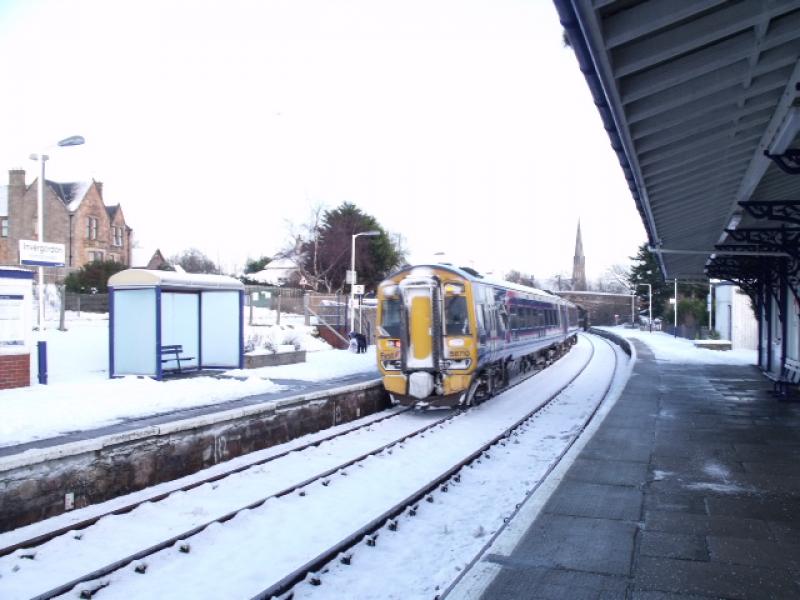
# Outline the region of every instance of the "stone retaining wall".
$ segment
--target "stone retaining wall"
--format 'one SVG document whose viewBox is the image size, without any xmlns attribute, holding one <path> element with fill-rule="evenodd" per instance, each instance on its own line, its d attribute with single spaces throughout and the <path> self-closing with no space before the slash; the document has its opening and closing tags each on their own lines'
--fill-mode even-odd
<svg viewBox="0 0 800 600">
<path fill-rule="evenodd" d="M 271 354 L 244 354 L 244 367 L 246 369 L 252 369 L 270 366 L 275 366 L 302 363 L 306 362 L 306 350 Z"/>
<path fill-rule="evenodd" d="M 76 508 L 98 503 L 160 483 L 173 480 L 235 457 L 262 449 L 388 408 L 388 397 L 379 380 L 339 389 L 246 407 L 85 441 L 75 442 L 52 448 L 30 450 L 21 454 L 0 458 L 0 531 L 6 531 L 65 512 L 68 493 Z"/>
</svg>

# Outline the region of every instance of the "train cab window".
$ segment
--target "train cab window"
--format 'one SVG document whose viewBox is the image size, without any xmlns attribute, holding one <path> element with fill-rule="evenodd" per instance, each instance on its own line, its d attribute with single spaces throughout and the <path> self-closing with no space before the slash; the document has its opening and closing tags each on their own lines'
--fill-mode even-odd
<svg viewBox="0 0 800 600">
<path fill-rule="evenodd" d="M 445 302 L 445 325 L 446 335 L 469 335 L 469 324 L 466 299 L 463 295 L 446 297 Z"/>
<path fill-rule="evenodd" d="M 401 338 L 402 328 L 402 319 L 401 315 L 402 307 L 402 302 L 398 299 L 384 299 L 382 306 L 382 315 L 380 327 L 382 335 L 397 338 Z"/>
</svg>

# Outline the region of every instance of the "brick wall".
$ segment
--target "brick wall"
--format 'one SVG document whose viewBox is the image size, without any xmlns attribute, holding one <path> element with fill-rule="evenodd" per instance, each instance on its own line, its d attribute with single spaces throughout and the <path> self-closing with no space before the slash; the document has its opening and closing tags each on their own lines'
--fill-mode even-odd
<svg viewBox="0 0 800 600">
<path fill-rule="evenodd" d="M 30 355 L 26 354 L 20 355 L 0 355 L 0 389 L 7 389 L 30 386 Z"/>
</svg>

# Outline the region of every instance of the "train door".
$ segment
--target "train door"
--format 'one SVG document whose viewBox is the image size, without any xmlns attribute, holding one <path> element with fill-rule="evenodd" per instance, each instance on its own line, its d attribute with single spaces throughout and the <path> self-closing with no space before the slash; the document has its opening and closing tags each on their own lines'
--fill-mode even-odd
<svg viewBox="0 0 800 600">
<path fill-rule="evenodd" d="M 486 334 L 485 345 L 488 351 L 490 357 L 489 361 L 494 360 L 494 356 L 497 346 L 497 341 L 498 333 L 496 307 L 494 301 L 494 296 L 492 288 L 484 285 L 476 286 L 478 290 L 478 297 L 481 299 L 485 330 Z"/>
<path fill-rule="evenodd" d="M 403 297 L 407 308 L 409 342 L 406 354 L 406 365 L 409 370 L 433 370 L 436 364 L 436 355 L 437 345 L 435 341 L 437 337 L 437 317 L 436 312 L 438 308 L 437 296 L 438 286 L 409 286 L 403 288 Z"/>
</svg>

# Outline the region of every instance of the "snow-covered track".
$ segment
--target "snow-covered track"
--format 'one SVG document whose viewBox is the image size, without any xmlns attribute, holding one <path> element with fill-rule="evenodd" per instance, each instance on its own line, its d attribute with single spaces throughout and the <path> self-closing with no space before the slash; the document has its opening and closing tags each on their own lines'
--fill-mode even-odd
<svg viewBox="0 0 800 600">
<path fill-rule="evenodd" d="M 514 409 L 505 392 L 473 409 L 457 413 L 448 412 L 441 420 L 435 412 L 407 414 L 379 434 L 367 427 L 358 440 L 350 440 L 343 446 L 318 448 L 289 457 L 260 474 L 243 473 L 248 481 L 234 479 L 201 489 L 189 496 L 170 498 L 171 510 L 187 508 L 173 514 L 152 504 L 123 518 L 128 520 L 128 528 L 103 522 L 76 535 L 74 522 L 68 534 L 47 545 L 14 553 L 13 561 L 2 568 L 6 584 L 25 573 L 30 586 L 20 587 L 24 581 L 18 578 L 13 597 L 49 598 L 69 592 L 90 597 L 102 590 L 99 597 L 130 597 L 129 587 L 154 584 L 166 568 L 176 568 L 184 575 L 205 572 L 213 577 L 215 566 L 189 567 L 207 559 L 208 543 L 222 534 L 225 541 L 211 543 L 216 554 L 229 543 L 246 548 L 252 535 L 265 540 L 276 560 L 267 573 L 257 568 L 254 580 L 235 597 L 249 597 L 265 583 L 277 581 L 341 537 L 356 537 L 364 520 L 380 528 L 381 520 L 371 518 L 425 482 L 448 477 L 454 464 L 476 447 L 535 406 L 542 409 L 547 395 L 557 395 L 587 367 L 594 353 L 594 343 L 584 340 L 573 355 L 549 368 L 529 374 L 546 373 L 535 386 L 539 392 Z M 294 546 L 311 531 L 316 539 L 300 553 L 281 554 L 284 543 Z M 76 552 L 69 567 L 59 567 L 59 555 Z M 126 543 L 111 542 L 117 551 L 110 554 L 97 545 L 128 538 Z M 10 568 L 23 567 L 17 576 L 5 571 Z M 206 514 L 203 524 L 189 514 Z M 318 522 L 330 515 L 332 528 Z M 110 563 L 82 575 L 81 568 L 91 568 Z M 158 586 L 184 586 L 172 580 Z M 240 559 L 252 563 L 255 555 L 248 554 Z M 224 576 L 211 586 L 226 585 Z M 420 471 L 422 464 L 442 454 Z M 137 522 L 147 526 L 147 532 L 140 531 Z M 228 498 L 223 506 L 217 503 L 220 497 Z M 426 420 L 427 425 L 419 428 L 419 419 Z M 517 379 L 506 390 L 522 383 Z M 213 594 L 207 587 L 199 594 Z M 132 596 L 153 593 L 135 591 Z M 373 497 L 372 490 L 383 490 Z"/>
<path fill-rule="evenodd" d="M 299 600 L 346 597 L 377 600 L 389 597 L 428 600 L 443 596 L 442 590 L 449 589 L 454 578 L 477 562 L 485 553 L 498 551 L 491 543 L 507 525 L 516 521 L 515 516 L 552 472 L 563 463 L 568 451 L 564 446 L 572 447 L 602 406 L 608 407 L 629 371 L 619 366 L 625 362 L 618 347 L 593 339 L 598 351 L 590 368 L 555 400 L 510 435 L 426 496 L 427 502 L 416 503 L 413 509 L 403 513 L 347 551 L 345 560 L 329 562 L 281 597 Z M 518 401 L 534 393 L 535 388 L 528 387 L 511 394 L 510 401 Z M 540 506 L 544 499 L 537 494 L 535 505 Z M 525 531 L 526 524 L 518 524 L 517 530 Z"/>
<path fill-rule="evenodd" d="M 365 422 L 352 427 L 342 429 L 332 434 L 260 459 L 233 467 L 204 478 L 193 480 L 191 483 L 149 496 L 139 498 L 134 502 L 103 512 L 94 515 L 88 518 L 62 526 L 0 548 L 0 557 L 8 555 L 18 550 L 32 548 L 43 544 L 55 538 L 70 532 L 83 530 L 93 525 L 103 518 L 112 515 L 119 515 L 131 512 L 145 503 L 158 502 L 176 493 L 188 491 L 206 484 L 213 483 L 235 474 L 243 472 L 254 467 L 260 466 L 284 457 L 291 453 L 302 451 L 306 449 L 319 446 L 324 443 L 396 417 L 401 414 L 410 411 L 409 406 L 394 411 L 382 417 Z"/>
<path fill-rule="evenodd" d="M 486 553 L 500 536 L 530 498 L 537 492 L 553 471 L 578 440 L 592 421 L 610 393 L 614 382 L 613 373 L 600 398 L 588 416 L 571 438 L 558 454 L 555 460 L 548 466 L 543 475 L 527 492 L 520 502 L 516 504 L 512 513 L 503 519 L 503 523 L 472 558 L 467 565 L 441 594 L 435 596 L 433 600 L 444 600 Z M 597 335 L 596 339 L 601 341 L 614 348 L 614 344 L 606 338 Z M 617 372 L 618 364 L 618 358 L 615 350 L 614 355 L 614 367 L 613 372 Z"/>
<path fill-rule="evenodd" d="M 420 428 L 338 465 L 230 512 L 127 556 L 35 596 L 33 600 L 46 600 L 68 592 L 80 584 L 98 579 L 125 567 L 135 561 L 143 559 L 180 542 L 184 542 L 216 523 L 223 524 L 243 512 L 260 507 L 269 500 L 286 496 L 362 461 L 397 446 L 410 439 L 442 425 L 462 413 L 447 411 L 442 417 Z M 282 453 L 209 479 L 203 483 L 219 480 L 235 472 L 240 472 L 259 464 L 263 464 L 297 451 L 318 445 L 323 441 L 344 435 L 342 432 L 337 434 Z M 95 593 L 106 586 L 101 583 L 81 590 L 81 597 L 91 598 Z M 372 421 L 367 425 L 373 425 L 379 421 L 395 417 L 407 410 L 402 410 L 382 419 Z M 143 501 L 132 505 L 128 510 L 132 510 L 147 501 Z M 67 533 L 76 530 L 76 525 L 66 528 Z M 191 489 L 201 484 L 192 483 L 185 489 Z M 365 426 L 348 429 L 348 433 Z M 162 499 L 171 494 L 164 494 L 158 499 Z"/>
<path fill-rule="evenodd" d="M 407 511 L 413 516 L 418 508 L 418 504 L 426 499 L 436 488 L 447 491 L 450 480 L 458 480 L 460 471 L 483 457 L 489 458 L 491 449 L 496 445 L 504 442 L 518 429 L 534 418 L 549 405 L 582 374 L 591 363 L 595 352 L 594 342 L 592 342 L 592 351 L 585 363 L 580 369 L 544 401 L 475 451 L 356 531 L 350 534 L 301 567 L 252 597 L 252 600 L 265 600 L 286 594 L 296 585 L 306 579 L 314 585 L 320 585 L 320 579 L 313 575 L 338 558 L 346 565 L 351 560 L 348 551 L 366 538 L 368 545 L 373 545 L 379 535 L 379 531 L 385 527 L 392 529 L 396 527 L 395 519 Z M 611 385 L 612 377 L 602 397 L 607 394 Z M 589 418 L 595 414 L 597 406 Z M 555 467 L 555 462 L 547 473 Z"/>
</svg>

